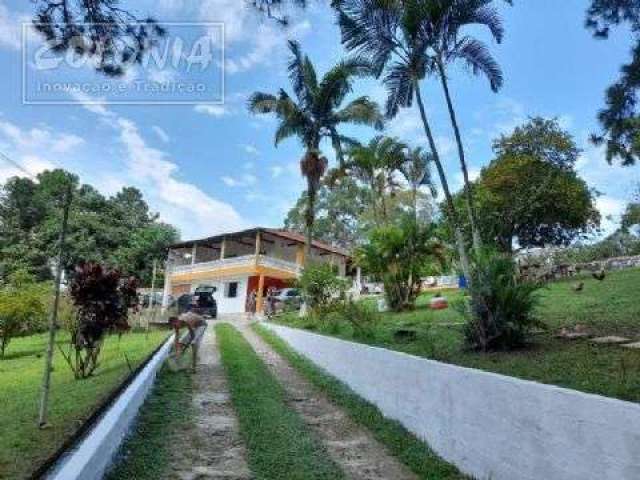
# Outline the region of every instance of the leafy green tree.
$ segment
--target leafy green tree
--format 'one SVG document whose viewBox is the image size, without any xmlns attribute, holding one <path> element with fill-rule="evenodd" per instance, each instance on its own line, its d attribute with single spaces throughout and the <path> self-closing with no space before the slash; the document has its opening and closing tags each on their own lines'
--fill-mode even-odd
<svg viewBox="0 0 640 480">
<path fill-rule="evenodd" d="M 336 302 L 344 296 L 348 286 L 347 281 L 343 278 L 339 277 L 331 264 L 322 263 L 307 266 L 302 273 L 297 283 L 302 292 L 305 303 L 310 309 L 313 314 L 322 316 L 328 312 Z"/>
<path fill-rule="evenodd" d="M 499 139 L 493 142 L 493 150 L 498 157 L 507 156 L 530 156 L 541 160 L 549 164 L 565 169 L 572 169 L 579 157 L 581 152 L 572 135 L 561 127 L 557 119 L 546 119 L 542 117 L 532 117 L 525 124 L 518 126 L 509 134 L 501 135 Z"/>
<path fill-rule="evenodd" d="M 37 331 L 43 327 L 46 321 L 47 301 L 49 290 L 49 284 L 35 283 L 35 278 L 24 270 L 18 270 L 10 275 L 4 284 L 0 284 L 0 359 L 4 357 L 6 349 L 11 339 L 17 335 Z"/>
<path fill-rule="evenodd" d="M 175 228 L 158 221 L 158 216 L 151 213 L 140 192 L 132 188 L 126 188 L 111 198 L 106 198 L 91 186 L 80 184 L 78 178 L 62 170 L 53 170 L 39 174 L 36 182 L 29 179 L 18 178 L 10 179 L 0 190 L 0 264 L 4 276 L 21 269 L 27 269 L 40 280 L 51 279 L 51 264 L 56 255 L 56 247 L 60 232 L 61 202 L 68 183 L 72 184 L 73 200 L 71 206 L 64 266 L 68 273 L 81 261 L 94 261 L 107 263 L 126 273 L 142 278 L 145 284 L 149 283 L 153 259 L 163 259 L 165 247 L 179 239 Z"/>
<path fill-rule="evenodd" d="M 368 193 L 365 188 L 358 185 L 355 180 L 349 177 L 342 177 L 330 187 L 324 182 L 318 192 L 318 197 L 315 206 L 315 213 L 314 234 L 317 239 L 332 245 L 348 249 L 362 241 L 363 237 L 363 232 L 366 228 L 366 221 L 363 217 L 368 207 L 366 200 Z M 305 214 L 307 207 L 307 194 L 303 192 L 293 208 L 289 211 L 284 223 L 286 229 L 304 234 L 306 230 Z"/>
<path fill-rule="evenodd" d="M 504 252 L 512 252 L 515 241 L 522 248 L 550 245 L 564 246 L 594 231 L 599 226 L 600 216 L 595 206 L 595 194 L 577 174 L 574 167 L 580 153 L 572 136 L 561 128 L 556 120 L 533 118 L 523 125 L 516 127 L 512 134 L 504 135 L 494 142 L 494 150 L 497 156 L 482 172 L 474 187 L 479 219 L 483 225 L 484 240 Z M 463 202 L 458 194 L 456 201 Z"/>
<path fill-rule="evenodd" d="M 605 106 L 598 114 L 598 118 L 602 131 L 592 136 L 593 142 L 597 145 L 605 145 L 607 162 L 611 163 L 615 160 L 619 160 L 624 166 L 633 165 L 640 159 L 640 113 L 638 109 L 638 93 L 640 89 L 640 3 L 636 0 L 592 0 L 587 12 L 586 27 L 591 30 L 596 38 L 603 39 L 608 38 L 611 28 L 623 24 L 629 24 L 635 44 L 632 51 L 632 58 L 630 62 L 622 66 L 620 78 L 607 89 L 605 96 Z"/>
<path fill-rule="evenodd" d="M 361 124 L 382 128 L 382 118 L 377 104 L 365 96 L 359 97 L 344 105 L 347 96 L 352 89 L 354 78 L 370 75 L 371 69 L 369 62 L 356 58 L 344 60 L 332 68 L 319 80 L 316 70 L 308 56 L 303 55 L 297 42 L 289 41 L 291 56 L 288 70 L 295 97 L 293 98 L 282 88 L 277 95 L 259 92 L 254 93 L 249 100 L 249 111 L 258 114 L 273 114 L 280 121 L 274 137 L 276 146 L 284 139 L 295 136 L 301 141 L 305 151 L 300 163 L 302 175 L 307 179 L 306 249 L 308 259 L 311 246 L 315 216 L 315 204 L 318 190 L 328 166 L 328 161 L 322 154 L 320 148 L 323 139 L 331 140 L 340 164 L 344 162 L 342 145 L 347 139 L 339 133 L 338 128 L 345 124 Z"/>
<path fill-rule="evenodd" d="M 429 263 L 440 262 L 443 258 L 443 246 L 434 236 L 435 231 L 433 225 L 424 225 L 415 221 L 412 215 L 406 215 L 397 223 L 376 228 L 371 232 L 368 242 L 356 250 L 356 261 L 367 273 L 375 276 L 383 281 L 386 299 L 389 307 L 395 311 L 400 311 L 413 308 L 421 286 L 421 274 Z"/>
<path fill-rule="evenodd" d="M 436 145 L 431 125 L 428 119 L 421 91 L 420 82 L 434 70 L 430 53 L 430 35 L 422 21 L 426 8 L 425 0 L 393 0 L 389 1 L 367 0 L 334 0 L 333 5 L 338 13 L 338 21 L 341 29 L 343 45 L 349 50 L 371 61 L 378 76 L 383 76 L 383 82 L 387 88 L 388 94 L 386 105 L 386 113 L 388 117 L 395 117 L 401 108 L 412 107 L 414 100 L 418 106 L 423 126 L 439 177 L 445 199 L 445 206 L 454 231 L 455 239 L 463 271 L 467 277 L 470 273 L 469 260 L 457 208 L 450 190 L 444 167 Z"/>
<path fill-rule="evenodd" d="M 481 221 L 488 239 L 495 241 L 500 250 L 511 253 L 515 240 L 520 247 L 540 247 L 548 245 L 567 246 L 576 239 L 593 232 L 599 224 L 600 216 L 595 206 L 594 194 L 573 169 L 561 168 L 535 157 L 526 155 L 505 155 L 498 158 L 483 170 L 476 186 L 476 192 Z"/>
</svg>

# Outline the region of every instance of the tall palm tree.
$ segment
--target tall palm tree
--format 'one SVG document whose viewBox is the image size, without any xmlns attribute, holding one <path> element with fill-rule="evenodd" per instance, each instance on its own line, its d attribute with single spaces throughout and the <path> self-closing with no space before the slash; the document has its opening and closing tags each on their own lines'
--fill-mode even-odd
<svg viewBox="0 0 640 480">
<path fill-rule="evenodd" d="M 423 9 L 420 17 L 413 20 L 419 22 L 428 40 L 429 47 L 428 52 L 432 65 L 440 80 L 445 96 L 449 114 L 455 136 L 464 182 L 465 197 L 475 250 L 479 251 L 481 247 L 481 237 L 478 226 L 466 159 L 460 131 L 448 83 L 447 66 L 456 61 L 461 61 L 469 67 L 474 74 L 483 74 L 489 81 L 492 90 L 496 92 L 502 87 L 503 79 L 501 68 L 492 56 L 484 43 L 462 32 L 467 26 L 486 26 L 497 43 L 501 43 L 504 31 L 501 19 L 497 10 L 491 6 L 494 0 L 426 0 L 421 2 Z"/>
<path fill-rule="evenodd" d="M 427 0 L 333 0 L 333 5 L 337 12 L 342 35 L 342 41 L 346 48 L 370 60 L 378 76 L 384 75 L 383 81 L 388 91 L 386 106 L 386 113 L 389 118 L 395 116 L 401 108 L 412 107 L 414 99 L 418 106 L 423 126 L 440 180 L 449 216 L 454 232 L 461 265 L 464 275 L 470 279 L 469 260 L 459 217 L 450 190 L 444 167 L 441 160 L 427 115 L 421 92 L 420 83 L 433 68 L 429 53 L 430 37 L 420 21 L 425 12 Z"/>
<path fill-rule="evenodd" d="M 426 151 L 421 147 L 417 147 L 407 151 L 405 159 L 400 166 L 399 170 L 409 185 L 411 192 L 412 207 L 414 219 L 418 222 L 418 193 L 421 187 L 427 186 L 430 190 L 433 197 L 437 195 L 432 181 L 430 165 L 433 161 L 433 157 L 432 153 Z"/>
<path fill-rule="evenodd" d="M 406 160 L 407 145 L 394 138 L 377 136 L 366 145 L 353 145 L 348 152 L 348 160 L 345 164 L 345 170 L 352 176 L 366 185 L 371 196 L 370 203 L 373 209 L 374 217 L 377 224 L 384 224 L 389 222 L 389 209 L 387 203 L 387 197 L 397 186 L 395 176 Z"/>
<path fill-rule="evenodd" d="M 288 66 L 289 76 L 295 97 L 291 97 L 283 88 L 276 95 L 259 92 L 254 93 L 249 100 L 249 111 L 258 114 L 273 114 L 280 121 L 275 134 L 275 145 L 290 137 L 296 137 L 302 142 L 305 152 L 300 162 L 301 172 L 307 181 L 306 241 L 306 259 L 310 257 L 317 191 L 328 166 L 328 160 L 321 154 L 320 146 L 323 139 L 330 140 L 335 150 L 340 165 L 345 164 L 342 145 L 350 139 L 339 133 L 339 127 L 344 124 L 355 124 L 368 125 L 379 129 L 383 128 L 383 117 L 377 104 L 365 96 L 359 97 L 344 105 L 347 95 L 352 91 L 353 80 L 357 77 L 372 75 L 371 64 L 362 58 L 345 59 L 333 67 L 319 80 L 314 66 L 308 56 L 302 54 L 300 46 L 297 42 L 290 41 L 291 60 Z"/>
</svg>

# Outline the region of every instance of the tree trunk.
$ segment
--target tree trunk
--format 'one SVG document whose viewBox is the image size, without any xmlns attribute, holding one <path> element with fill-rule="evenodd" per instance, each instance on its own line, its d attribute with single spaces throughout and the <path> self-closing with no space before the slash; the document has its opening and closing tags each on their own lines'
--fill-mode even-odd
<svg viewBox="0 0 640 480">
<path fill-rule="evenodd" d="M 307 176 L 307 210 L 305 216 L 306 229 L 305 252 L 304 264 L 308 265 L 311 254 L 311 249 L 313 238 L 313 229 L 315 218 L 316 185 L 315 180 Z"/>
<path fill-rule="evenodd" d="M 438 61 L 438 68 L 442 85 L 445 95 L 449 113 L 454 132 L 457 145 L 459 158 L 464 180 L 464 189 L 466 202 L 472 234 L 474 250 L 478 253 L 483 245 L 477 224 L 472 190 L 470 182 L 466 160 L 460 132 L 455 112 L 449 90 L 445 71 L 444 67 L 440 61 Z"/>
<path fill-rule="evenodd" d="M 462 270 L 465 277 L 470 280 L 470 265 L 468 256 L 464 242 L 464 237 L 460 228 L 459 220 L 457 214 L 449 188 L 445 172 L 439 156 L 430 126 L 428 122 L 422 99 L 418 80 L 414 78 L 414 84 L 416 99 L 418 104 L 423 125 L 434 159 L 437 169 L 449 212 L 449 216 L 455 233 L 455 238 L 460 260 Z"/>
</svg>

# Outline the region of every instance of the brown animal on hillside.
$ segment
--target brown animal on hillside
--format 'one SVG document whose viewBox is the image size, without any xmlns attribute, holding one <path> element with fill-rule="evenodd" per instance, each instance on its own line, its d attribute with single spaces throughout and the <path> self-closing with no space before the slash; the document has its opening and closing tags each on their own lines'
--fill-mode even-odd
<svg viewBox="0 0 640 480">
<path fill-rule="evenodd" d="M 604 281 L 606 277 L 606 273 L 603 268 L 598 272 L 592 272 L 592 274 L 593 278 L 599 281 Z"/>
</svg>

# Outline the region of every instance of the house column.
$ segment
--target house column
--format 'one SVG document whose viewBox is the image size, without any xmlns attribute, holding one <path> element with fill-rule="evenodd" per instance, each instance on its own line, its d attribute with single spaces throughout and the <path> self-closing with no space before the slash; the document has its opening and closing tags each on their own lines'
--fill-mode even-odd
<svg viewBox="0 0 640 480">
<path fill-rule="evenodd" d="M 257 230 L 256 237 L 255 245 L 255 249 L 256 265 L 258 262 L 258 258 L 260 254 L 261 248 L 261 232 Z"/>
<path fill-rule="evenodd" d="M 344 277 L 346 277 L 346 259 L 343 257 L 342 256 L 339 260 L 338 267 L 338 272 L 339 276 Z"/>
<path fill-rule="evenodd" d="M 305 256 L 304 245 L 300 244 L 297 244 L 296 255 L 296 263 L 299 268 L 303 268 L 305 261 Z"/>
<path fill-rule="evenodd" d="M 195 265 L 196 261 L 197 249 L 197 243 L 194 243 L 192 249 L 191 265 Z"/>
<path fill-rule="evenodd" d="M 164 276 L 164 282 L 162 304 L 162 308 L 161 310 L 164 314 L 169 305 L 169 298 L 171 291 L 171 265 L 169 260 L 165 261 Z"/>
<path fill-rule="evenodd" d="M 258 313 L 262 313 L 263 311 L 263 299 L 264 279 L 264 275 L 260 274 L 259 277 L 258 288 L 256 296 L 256 312 Z"/>
<path fill-rule="evenodd" d="M 226 237 L 223 237 L 223 239 L 221 243 L 220 258 L 221 260 L 225 258 L 226 252 L 226 246 L 227 240 L 226 242 Z"/>
</svg>

